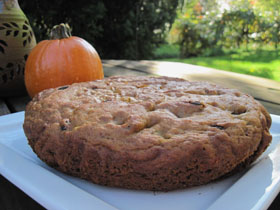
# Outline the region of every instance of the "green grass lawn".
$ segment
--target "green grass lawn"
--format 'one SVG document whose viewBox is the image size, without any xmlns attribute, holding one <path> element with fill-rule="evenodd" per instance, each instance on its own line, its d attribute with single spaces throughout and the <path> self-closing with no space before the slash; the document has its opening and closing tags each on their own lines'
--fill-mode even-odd
<svg viewBox="0 0 280 210">
<path fill-rule="evenodd" d="M 257 76 L 272 79 L 280 82 L 280 50 L 269 49 L 269 48 L 261 50 L 237 50 L 229 52 L 225 52 L 225 54 L 220 56 L 202 57 L 195 57 L 182 59 L 178 58 L 179 56 L 179 47 L 170 45 L 164 45 L 158 49 L 155 53 L 158 59 L 159 60 L 179 62 L 209 67 L 217 69 L 229 71 Z"/>
</svg>

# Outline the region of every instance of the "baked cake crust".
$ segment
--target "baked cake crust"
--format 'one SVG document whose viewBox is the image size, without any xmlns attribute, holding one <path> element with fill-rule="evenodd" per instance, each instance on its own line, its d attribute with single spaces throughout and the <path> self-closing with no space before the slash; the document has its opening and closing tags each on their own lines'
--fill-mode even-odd
<svg viewBox="0 0 280 210">
<path fill-rule="evenodd" d="M 225 88 L 204 82 L 190 82 L 182 79 L 165 77 L 124 77 L 118 76 L 95 81 L 75 84 L 54 89 L 48 89 L 38 94 L 26 107 L 25 118 L 23 127 L 29 143 L 35 153 L 47 164 L 65 173 L 85 179 L 97 184 L 134 189 L 155 190 L 166 191 L 204 184 L 245 167 L 249 165 L 260 156 L 269 144 L 272 138 L 268 131 L 272 121 L 270 116 L 263 106 L 248 95 L 234 89 Z"/>
</svg>

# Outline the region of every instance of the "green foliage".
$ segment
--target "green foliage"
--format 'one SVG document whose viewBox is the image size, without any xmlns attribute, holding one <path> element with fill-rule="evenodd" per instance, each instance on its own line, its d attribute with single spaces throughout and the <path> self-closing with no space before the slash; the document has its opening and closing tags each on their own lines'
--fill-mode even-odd
<svg viewBox="0 0 280 210">
<path fill-rule="evenodd" d="M 166 58 L 170 58 L 179 57 L 179 45 L 161 44 L 163 45 L 158 46 L 154 51 L 154 53 L 155 59 Z"/>
<path fill-rule="evenodd" d="M 171 38 L 172 42 L 180 45 L 180 53 L 181 57 L 188 57 L 195 56 L 203 54 L 211 55 L 213 51 L 219 52 L 221 48 L 217 44 L 223 31 L 223 28 L 220 23 L 219 18 L 217 15 L 218 11 L 217 9 L 218 7 L 216 1 L 209 1 L 189 0 L 186 1 L 183 9 L 179 12 L 178 17 L 174 23 L 172 28 L 171 33 L 174 39 Z"/>
<path fill-rule="evenodd" d="M 180 51 L 181 57 L 188 57 L 202 55 L 217 55 L 216 53 L 221 54 L 223 48 L 238 48 L 243 45 L 247 46 L 252 43 L 259 45 L 260 47 L 265 44 L 272 44 L 277 50 L 280 40 L 280 16 L 279 12 L 280 4 L 278 0 L 261 0 L 257 1 L 251 0 L 228 0 L 230 9 L 222 11 L 218 5 L 224 1 L 212 0 L 186 0 L 184 5 L 182 5 L 178 13 L 178 17 L 174 23 L 171 31 L 169 35 L 169 41 L 180 45 Z M 263 5 L 255 3 L 257 2 L 263 2 Z M 267 10 L 263 8 L 269 8 Z"/>
<path fill-rule="evenodd" d="M 186 20 L 184 21 L 178 25 L 178 29 L 181 30 L 181 36 L 178 43 L 180 44 L 180 53 L 181 57 L 189 57 L 198 55 L 203 54 L 209 49 L 215 47 L 215 46 L 217 42 L 216 35 L 217 37 L 216 31 L 217 27 L 215 27 L 215 22 L 211 25 L 206 22 L 201 21 L 199 25 L 191 21 Z"/>
<path fill-rule="evenodd" d="M 53 26 L 63 22 L 69 24 L 72 28 L 72 34 L 83 38 L 91 43 L 96 49 L 102 58 L 127 59 L 139 59 L 150 58 L 153 54 L 153 50 L 157 44 L 162 42 L 165 37 L 165 33 L 168 29 L 168 25 L 171 25 L 175 17 L 178 0 L 137 0 L 133 1 L 89 0 L 70 1 L 64 0 L 54 0 L 42 1 L 27 0 L 20 1 L 21 7 L 29 19 L 31 23 L 38 41 L 46 39 L 50 30 Z"/>
<path fill-rule="evenodd" d="M 221 21 L 221 22 L 224 26 L 223 34 L 221 38 L 222 38 L 221 41 L 224 42 L 232 47 L 235 43 L 237 47 L 241 47 L 240 46 L 245 40 L 246 46 L 248 43 L 250 38 L 249 35 L 253 33 L 254 29 L 253 25 L 256 21 L 256 17 L 253 10 L 249 8 L 246 8 L 248 9 L 229 11 L 225 11 L 222 16 Z"/>
</svg>

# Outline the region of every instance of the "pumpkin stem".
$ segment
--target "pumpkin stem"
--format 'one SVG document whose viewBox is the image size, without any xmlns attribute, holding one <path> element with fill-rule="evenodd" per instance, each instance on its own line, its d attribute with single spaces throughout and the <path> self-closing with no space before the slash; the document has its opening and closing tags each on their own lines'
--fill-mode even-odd
<svg viewBox="0 0 280 210">
<path fill-rule="evenodd" d="M 58 39 L 69 38 L 71 35 L 71 31 L 70 26 L 66 23 L 67 24 L 62 23 L 53 27 L 50 33 L 50 39 L 53 40 Z"/>
</svg>

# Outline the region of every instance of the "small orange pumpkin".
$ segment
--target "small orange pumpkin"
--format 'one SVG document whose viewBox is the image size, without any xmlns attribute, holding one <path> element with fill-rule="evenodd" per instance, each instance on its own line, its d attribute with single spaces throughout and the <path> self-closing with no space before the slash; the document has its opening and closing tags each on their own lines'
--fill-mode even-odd
<svg viewBox="0 0 280 210">
<path fill-rule="evenodd" d="M 51 39 L 42 41 L 34 47 L 29 55 L 25 65 L 25 83 L 28 94 L 32 97 L 39 92 L 45 89 L 58 87 L 59 86 L 67 85 L 78 82 L 90 81 L 92 80 L 101 79 L 104 77 L 101 59 L 93 46 L 83 39 L 75 36 L 71 36 L 69 26 L 66 24 L 60 24 L 53 28 L 50 35 Z"/>
</svg>

